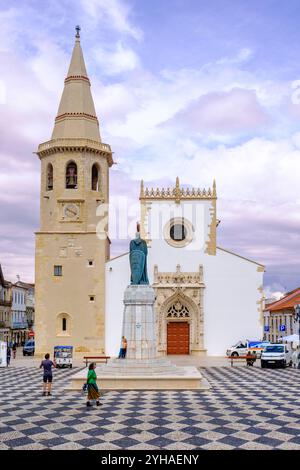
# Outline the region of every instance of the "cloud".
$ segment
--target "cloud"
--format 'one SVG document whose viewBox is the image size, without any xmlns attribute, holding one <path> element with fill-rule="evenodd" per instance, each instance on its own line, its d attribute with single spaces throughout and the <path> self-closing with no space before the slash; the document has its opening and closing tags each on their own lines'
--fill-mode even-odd
<svg viewBox="0 0 300 470">
<path fill-rule="evenodd" d="M 214 176 L 217 180 L 218 202 L 218 216 L 222 221 L 218 231 L 218 244 L 267 265 L 266 284 L 276 291 L 297 287 L 299 268 L 299 205 L 298 176 L 300 171 L 299 106 L 290 104 L 292 89 L 290 76 L 281 79 L 265 70 L 264 74 L 254 67 L 257 51 L 256 47 L 226 48 L 226 53 L 212 54 L 206 62 L 200 64 L 197 47 L 193 57 L 179 66 L 165 60 L 162 67 L 153 55 L 152 42 L 143 41 L 143 32 L 136 20 L 137 4 L 133 10 L 129 0 L 92 0 L 75 2 L 71 12 L 67 0 L 44 2 L 42 9 L 36 0 L 0 11 L 0 44 L 2 76 L 5 102 L 0 103 L 0 125 L 2 131 L 0 147 L 0 205 L 1 217 L 0 260 L 9 276 L 18 273 L 32 281 L 34 265 L 34 234 L 38 221 L 39 183 L 39 161 L 32 153 L 39 143 L 49 139 L 62 90 L 72 48 L 75 23 L 82 25 L 82 43 L 103 140 L 111 145 L 118 165 L 110 172 L 111 201 L 123 194 L 132 205 L 138 204 L 139 182 L 143 177 L 149 185 L 172 185 L 179 174 L 182 185 L 211 186 Z M 127 241 L 113 240 L 112 255 L 127 249 Z M 174 48 L 174 37 L 170 36 L 169 43 L 164 44 L 164 48 Z M 134 208 L 129 221 L 136 219 L 137 213 Z M 153 16 L 147 26 L 152 27 Z"/>
<path fill-rule="evenodd" d="M 178 112 L 167 124 L 174 124 L 188 130 L 196 132 L 215 131 L 221 133 L 248 131 L 262 126 L 267 123 L 267 116 L 258 102 L 255 91 L 235 88 L 227 92 L 215 93 L 211 93 L 204 95 L 193 101 L 184 109 Z"/>
<path fill-rule="evenodd" d="M 80 2 L 84 12 L 88 15 L 91 23 L 95 26 L 104 22 L 106 26 L 119 32 L 130 36 L 136 40 L 141 40 L 143 36 L 141 29 L 134 25 L 130 22 L 131 8 L 129 4 L 119 0 L 82 0 Z"/>
<path fill-rule="evenodd" d="M 134 70 L 139 64 L 139 59 L 133 50 L 123 45 L 121 42 L 117 42 L 117 43 L 113 51 L 111 48 L 106 50 L 102 47 L 95 48 L 94 52 L 94 56 L 96 60 L 100 66 L 103 73 L 109 75 L 117 75 L 123 72 L 130 71 Z"/>
</svg>

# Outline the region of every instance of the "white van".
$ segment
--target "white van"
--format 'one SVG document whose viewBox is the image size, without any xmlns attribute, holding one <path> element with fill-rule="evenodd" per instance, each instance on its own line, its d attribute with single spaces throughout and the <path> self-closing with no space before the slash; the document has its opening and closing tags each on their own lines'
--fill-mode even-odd
<svg viewBox="0 0 300 470">
<path fill-rule="evenodd" d="M 248 351 L 255 352 L 258 358 L 260 357 L 261 353 L 265 347 L 272 343 L 270 343 L 266 341 L 252 341 L 247 340 L 243 341 L 240 341 L 231 347 L 227 349 L 226 354 L 229 357 L 247 356 Z"/>
<path fill-rule="evenodd" d="M 264 350 L 261 355 L 261 367 L 264 368 L 270 365 L 278 366 L 283 368 L 287 366 L 292 366 L 292 350 L 290 345 L 286 344 L 271 344 L 266 346 Z"/>
</svg>

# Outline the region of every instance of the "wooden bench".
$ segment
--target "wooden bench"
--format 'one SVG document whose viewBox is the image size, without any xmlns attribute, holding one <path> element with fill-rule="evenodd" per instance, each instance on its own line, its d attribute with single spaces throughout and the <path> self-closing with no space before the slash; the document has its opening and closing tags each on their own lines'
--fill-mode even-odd
<svg viewBox="0 0 300 470">
<path fill-rule="evenodd" d="M 89 365 L 87 364 L 93 362 L 98 363 L 106 363 L 106 365 L 109 358 L 110 360 L 110 356 L 85 356 L 83 357 L 86 367 Z"/>
<path fill-rule="evenodd" d="M 246 361 L 247 363 L 247 359 L 253 359 L 257 360 L 259 358 L 255 355 L 247 355 L 243 356 L 227 356 L 225 357 L 231 361 L 231 366 L 233 366 L 233 362 L 236 361 Z"/>
</svg>

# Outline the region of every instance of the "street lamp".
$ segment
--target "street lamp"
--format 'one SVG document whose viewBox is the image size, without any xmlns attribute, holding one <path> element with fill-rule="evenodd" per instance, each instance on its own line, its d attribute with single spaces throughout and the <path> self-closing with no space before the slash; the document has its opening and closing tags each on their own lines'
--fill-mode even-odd
<svg viewBox="0 0 300 470">
<path fill-rule="evenodd" d="M 300 304 L 298 304 L 294 306 L 295 314 L 295 320 L 299 322 L 299 328 L 298 332 L 299 336 L 299 344 L 298 361 L 298 367 L 296 368 L 300 369 Z"/>
</svg>

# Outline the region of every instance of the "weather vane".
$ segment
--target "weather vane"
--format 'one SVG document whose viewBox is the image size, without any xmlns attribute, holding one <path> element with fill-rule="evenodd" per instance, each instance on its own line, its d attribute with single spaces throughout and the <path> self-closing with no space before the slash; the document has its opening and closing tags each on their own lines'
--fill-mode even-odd
<svg viewBox="0 0 300 470">
<path fill-rule="evenodd" d="M 81 29 L 79 25 L 78 24 L 75 28 L 76 32 L 76 36 L 74 37 L 79 38 L 80 38 L 80 31 Z"/>
</svg>

